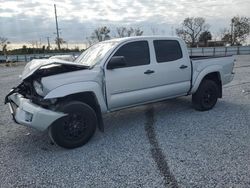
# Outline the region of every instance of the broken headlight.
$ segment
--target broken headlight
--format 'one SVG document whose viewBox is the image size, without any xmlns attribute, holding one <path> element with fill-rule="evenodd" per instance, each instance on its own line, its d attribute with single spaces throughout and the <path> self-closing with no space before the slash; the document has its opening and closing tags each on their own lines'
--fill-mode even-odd
<svg viewBox="0 0 250 188">
<path fill-rule="evenodd" d="M 43 96 L 44 94 L 43 89 L 43 85 L 39 82 L 36 80 L 33 82 L 33 86 L 35 90 L 38 95 Z"/>
</svg>

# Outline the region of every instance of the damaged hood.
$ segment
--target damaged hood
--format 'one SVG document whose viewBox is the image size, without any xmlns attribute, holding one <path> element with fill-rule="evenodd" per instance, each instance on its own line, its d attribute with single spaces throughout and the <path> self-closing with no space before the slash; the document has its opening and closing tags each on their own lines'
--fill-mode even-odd
<svg viewBox="0 0 250 188">
<path fill-rule="evenodd" d="M 39 70 L 42 69 L 49 69 L 55 67 L 61 67 L 63 66 L 65 70 L 64 72 L 69 72 L 74 70 L 77 68 L 78 70 L 80 69 L 84 69 L 88 68 L 84 65 L 68 61 L 57 59 L 35 59 L 26 64 L 22 73 L 21 78 L 23 80 L 29 77 Z M 73 66 L 75 69 L 72 69 Z M 68 71 L 66 70 L 68 67 Z"/>
</svg>

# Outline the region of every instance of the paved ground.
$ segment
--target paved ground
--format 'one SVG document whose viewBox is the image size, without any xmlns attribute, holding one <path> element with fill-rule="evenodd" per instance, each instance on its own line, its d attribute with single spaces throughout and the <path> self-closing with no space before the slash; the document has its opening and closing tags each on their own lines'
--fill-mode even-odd
<svg viewBox="0 0 250 188">
<path fill-rule="evenodd" d="M 4 97 L 10 88 L 18 84 L 18 76 L 21 72 L 23 66 L 7 68 L 0 67 L 0 120 L 0 187 L 151 187 L 250 187 L 250 56 L 239 56 L 235 70 L 236 74 L 234 81 L 224 87 L 223 99 L 220 100 L 214 109 L 208 112 L 198 112 L 191 108 L 190 96 L 122 111 L 107 115 L 105 119 L 105 133 L 96 132 L 95 136 L 86 146 L 72 150 L 66 150 L 50 144 L 47 134 L 36 131 L 13 123 L 10 117 L 7 106 L 3 106 Z"/>
</svg>

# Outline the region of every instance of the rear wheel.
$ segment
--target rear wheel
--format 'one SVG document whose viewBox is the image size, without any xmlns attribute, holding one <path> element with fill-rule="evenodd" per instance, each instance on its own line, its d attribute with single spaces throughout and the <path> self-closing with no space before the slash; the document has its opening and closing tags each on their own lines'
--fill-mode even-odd
<svg viewBox="0 0 250 188">
<path fill-rule="evenodd" d="M 90 106 L 84 103 L 76 101 L 72 101 L 60 107 L 60 111 L 65 113 L 67 115 L 57 120 L 50 126 L 49 130 L 49 134 L 52 140 L 53 141 L 58 145 L 65 148 L 74 148 L 79 147 L 87 143 L 93 135 L 95 133 L 97 122 L 97 120 L 95 112 Z"/>
<path fill-rule="evenodd" d="M 200 85 L 198 89 L 194 95 L 193 93 L 192 100 L 193 104 L 195 109 L 200 111 L 204 111 L 209 110 L 213 108 L 217 102 L 217 101 L 219 94 L 219 89 L 217 84 L 212 80 L 203 80 Z"/>
</svg>

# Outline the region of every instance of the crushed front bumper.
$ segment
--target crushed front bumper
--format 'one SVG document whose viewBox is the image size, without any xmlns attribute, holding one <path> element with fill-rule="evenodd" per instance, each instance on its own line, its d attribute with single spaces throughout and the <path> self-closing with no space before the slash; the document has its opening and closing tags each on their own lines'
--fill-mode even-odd
<svg viewBox="0 0 250 188">
<path fill-rule="evenodd" d="M 33 103 L 28 99 L 24 98 L 21 94 L 15 93 L 14 94 L 12 90 L 6 97 L 5 102 L 9 105 L 10 111 L 12 115 L 15 122 L 22 125 L 34 128 L 41 131 L 45 130 L 56 120 L 66 115 L 66 114 L 59 112 L 57 112 L 43 108 Z"/>
</svg>

